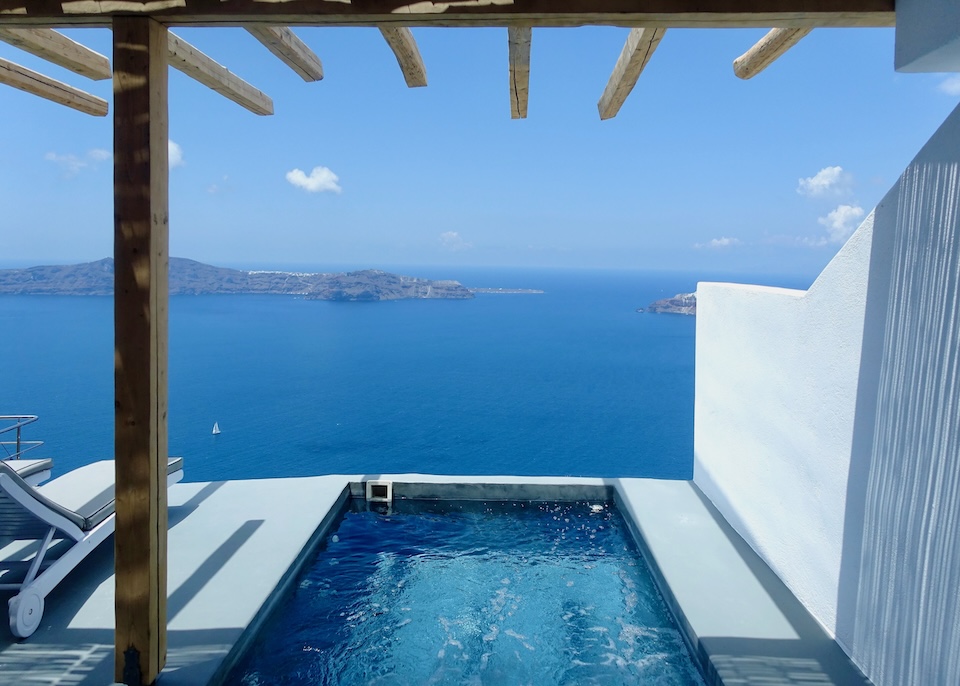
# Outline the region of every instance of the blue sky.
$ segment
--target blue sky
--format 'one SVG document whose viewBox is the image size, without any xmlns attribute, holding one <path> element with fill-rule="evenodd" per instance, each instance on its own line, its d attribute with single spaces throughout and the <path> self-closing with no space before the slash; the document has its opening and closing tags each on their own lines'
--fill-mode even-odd
<svg viewBox="0 0 960 686">
<path fill-rule="evenodd" d="M 257 117 L 176 71 L 170 71 L 170 136 L 182 157 L 171 171 L 171 254 L 229 266 L 269 267 L 296 265 L 368 267 L 404 265 L 594 267 L 814 274 L 826 264 L 865 213 L 873 207 L 960 99 L 960 83 L 954 76 L 893 72 L 893 29 L 817 29 L 766 71 L 748 82 L 735 78 L 730 63 L 764 34 L 763 30 L 669 30 L 617 118 L 600 122 L 596 106 L 628 31 L 614 28 L 534 29 L 528 120 L 509 119 L 506 29 L 414 29 L 431 85 L 408 90 L 390 49 L 375 28 L 297 29 L 324 62 L 325 80 L 307 84 L 241 29 L 174 29 L 177 33 L 275 99 L 275 116 Z M 9 265 L 89 261 L 112 254 L 112 120 L 88 116 L 0 86 L 0 228 L 3 238 L 0 262 Z M 0 43 L 1 56 L 110 99 L 110 82 L 93 82 Z M 65 32 L 98 52 L 110 55 L 110 33 L 91 29 Z"/>
</svg>

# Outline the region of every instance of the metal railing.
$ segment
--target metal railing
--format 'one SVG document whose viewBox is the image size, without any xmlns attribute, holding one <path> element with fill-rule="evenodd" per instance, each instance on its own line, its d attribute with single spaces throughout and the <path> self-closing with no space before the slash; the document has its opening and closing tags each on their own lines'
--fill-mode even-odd
<svg viewBox="0 0 960 686">
<path fill-rule="evenodd" d="M 38 415 L 0 415 L 0 437 L 11 432 L 15 432 L 15 440 L 0 440 L 0 456 L 4 459 L 20 459 L 23 454 L 42 445 L 43 441 L 22 439 L 22 427 L 37 421 Z"/>
</svg>

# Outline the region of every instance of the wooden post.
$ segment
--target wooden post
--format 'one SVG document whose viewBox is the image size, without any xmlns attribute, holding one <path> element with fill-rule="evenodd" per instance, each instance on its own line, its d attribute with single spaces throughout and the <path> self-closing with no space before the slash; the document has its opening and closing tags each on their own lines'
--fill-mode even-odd
<svg viewBox="0 0 960 686">
<path fill-rule="evenodd" d="M 427 77 L 425 67 L 416 42 L 409 27 L 380 26 L 379 30 L 395 55 L 404 77 L 407 86 L 411 88 L 427 86 Z"/>
<path fill-rule="evenodd" d="M 527 117 L 530 68 L 530 56 L 532 36 L 532 26 L 509 26 L 508 33 L 509 80 L 510 93 L 511 119 L 522 119 Z"/>
<path fill-rule="evenodd" d="M 167 28 L 147 17 L 116 17 L 113 21 L 114 60 L 115 262 L 115 412 L 116 522 L 115 545 L 116 587 L 115 680 L 127 684 L 153 684 L 166 660 L 166 555 L 167 533 L 166 466 L 167 454 L 168 208 Z"/>
<path fill-rule="evenodd" d="M 808 34 L 813 29 L 807 28 L 773 28 L 757 43 L 743 55 L 734 60 L 733 65 L 734 72 L 740 79 L 750 79 L 765 69 Z"/>
<path fill-rule="evenodd" d="M 0 84 L 5 84 L 24 91 L 94 116 L 106 116 L 108 112 L 108 103 L 104 100 L 21 66 L 0 58 Z"/>
<path fill-rule="evenodd" d="M 665 34 L 666 28 L 636 28 L 631 30 L 604 91 L 598 103 L 598 108 L 601 121 L 615 117 L 636 84 L 639 78 Z"/>
</svg>

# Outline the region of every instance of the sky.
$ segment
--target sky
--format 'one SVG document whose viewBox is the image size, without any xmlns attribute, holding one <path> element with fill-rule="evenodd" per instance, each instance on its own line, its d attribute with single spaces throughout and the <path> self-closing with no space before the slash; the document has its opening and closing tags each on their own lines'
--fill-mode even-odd
<svg viewBox="0 0 960 686">
<path fill-rule="evenodd" d="M 510 120 L 506 29 L 414 29 L 430 86 L 409 90 L 391 51 L 376 28 L 303 28 L 296 32 L 323 60 L 325 79 L 307 84 L 241 28 L 180 28 L 173 31 L 273 98 L 275 115 L 259 117 L 171 68 L 170 73 L 170 253 L 214 264 L 246 268 L 430 266 L 568 267 L 815 275 L 822 269 L 960 100 L 960 76 L 895 73 L 893 29 L 817 29 L 764 72 L 747 82 L 734 77 L 731 62 L 763 36 L 764 30 L 669 29 L 616 119 L 600 121 L 596 106 L 629 31 L 625 28 L 592 27 L 533 30 L 528 119 Z M 112 254 L 112 120 L 92 117 L 0 85 L 0 267 L 94 261 Z M 111 82 L 93 82 L 0 42 L 0 56 L 111 100 Z M 99 28 L 63 31 L 97 52 L 111 55 L 110 33 Z"/>
</svg>

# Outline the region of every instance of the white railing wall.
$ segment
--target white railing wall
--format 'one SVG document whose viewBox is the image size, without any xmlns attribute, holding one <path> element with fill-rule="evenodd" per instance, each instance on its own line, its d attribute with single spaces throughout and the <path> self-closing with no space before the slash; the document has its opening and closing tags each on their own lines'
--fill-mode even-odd
<svg viewBox="0 0 960 686">
<path fill-rule="evenodd" d="M 960 107 L 925 146 L 892 189 L 807 292 L 704 282 L 698 286 L 694 481 L 878 686 L 960 683 L 960 431 Z"/>
</svg>

